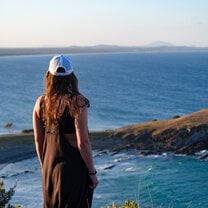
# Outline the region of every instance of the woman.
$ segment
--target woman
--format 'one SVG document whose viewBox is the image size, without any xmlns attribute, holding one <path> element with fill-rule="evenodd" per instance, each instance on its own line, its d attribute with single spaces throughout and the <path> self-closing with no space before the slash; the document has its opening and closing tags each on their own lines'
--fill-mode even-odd
<svg viewBox="0 0 208 208">
<path fill-rule="evenodd" d="M 34 107 L 33 116 L 33 122 L 35 142 L 37 154 L 42 168 L 42 180 L 44 203 L 44 208 L 86 208 L 91 207 L 93 190 L 97 186 L 98 182 L 93 162 L 91 147 L 88 134 L 87 113 L 87 107 L 89 107 L 89 101 L 79 93 L 77 79 L 73 71 L 71 60 L 65 56 L 61 55 L 59 56 L 55 56 L 51 59 L 48 70 L 46 74 L 46 93 L 38 98 Z"/>
</svg>

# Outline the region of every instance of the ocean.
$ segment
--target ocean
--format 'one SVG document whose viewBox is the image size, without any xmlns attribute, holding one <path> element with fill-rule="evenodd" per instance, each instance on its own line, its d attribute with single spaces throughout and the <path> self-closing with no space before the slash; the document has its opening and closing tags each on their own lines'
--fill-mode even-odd
<svg viewBox="0 0 208 208">
<path fill-rule="evenodd" d="M 207 80 L 208 74 L 208 53 L 203 52 L 187 53 L 111 53 L 89 54 L 68 54 L 73 61 L 74 69 L 79 81 L 80 91 L 90 100 L 91 106 L 89 110 L 89 127 L 90 131 L 115 129 L 127 125 L 146 122 L 155 119 L 170 119 L 176 115 L 182 116 L 206 108 L 208 104 L 208 84 Z M 115 202 L 121 205 L 125 199 L 131 199 L 140 202 L 143 207 L 161 207 L 192 208 L 208 207 L 208 184 L 206 180 L 208 176 L 208 160 L 200 161 L 197 155 L 192 157 L 167 153 L 145 157 L 138 156 L 134 150 L 113 155 L 109 152 L 104 153 L 94 152 L 94 157 L 100 182 L 94 196 L 93 208 L 99 208 L 104 207 Z M 0 95 L 0 134 L 17 133 L 23 130 L 32 128 L 32 112 L 35 101 L 40 94 L 44 93 L 44 77 L 51 55 L 33 55 L 29 56 L 10 56 L 0 57 L 0 82 L 1 86 Z M 16 192 L 12 199 L 12 203 L 19 204 L 24 208 L 41 207 L 42 200 L 41 185 L 41 175 L 37 158 L 26 160 L 11 164 L 3 164 L 0 168 L 0 178 L 3 177 L 7 187 L 11 187 L 17 179 Z M 108 170 L 109 164 L 114 167 Z M 8 129 L 7 124 L 12 124 Z"/>
</svg>

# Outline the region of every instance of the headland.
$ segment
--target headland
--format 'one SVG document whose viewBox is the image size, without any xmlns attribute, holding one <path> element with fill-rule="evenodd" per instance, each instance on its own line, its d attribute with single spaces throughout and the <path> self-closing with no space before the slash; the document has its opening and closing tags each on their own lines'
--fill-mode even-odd
<svg viewBox="0 0 208 208">
<path fill-rule="evenodd" d="M 204 150 L 208 150 L 208 109 L 204 109 L 188 115 L 181 116 L 181 117 L 177 116 L 169 120 L 154 120 L 149 122 L 122 127 L 114 130 L 90 132 L 90 137 L 93 150 L 102 151 L 109 151 L 113 153 L 117 153 L 122 150 L 136 149 L 140 155 L 157 154 L 161 154 L 165 152 L 172 152 L 176 154 L 194 155 L 197 152 Z M 0 135 L 0 164 L 14 162 L 36 156 L 33 131 L 24 131 L 19 134 Z M 204 154 L 200 159 L 207 158 L 208 154 Z"/>
</svg>

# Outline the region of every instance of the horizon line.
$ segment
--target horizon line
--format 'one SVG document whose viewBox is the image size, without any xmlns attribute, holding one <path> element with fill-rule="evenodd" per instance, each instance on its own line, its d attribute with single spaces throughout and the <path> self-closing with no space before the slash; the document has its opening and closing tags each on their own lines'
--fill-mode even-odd
<svg viewBox="0 0 208 208">
<path fill-rule="evenodd" d="M 60 46 L 27 46 L 21 47 L 17 46 L 11 47 L 12 46 L 2 47 L 0 45 L 0 49 L 40 49 L 49 48 L 47 49 L 54 48 L 54 49 L 61 48 L 73 48 L 79 47 L 79 48 L 96 47 L 109 47 L 126 48 L 153 48 L 164 47 L 168 48 L 175 47 L 180 47 L 197 48 L 208 48 L 208 46 L 204 46 L 186 45 L 175 45 L 170 43 L 169 45 L 162 44 L 154 45 L 153 44 L 155 43 L 149 43 L 151 44 L 141 45 L 122 45 L 108 44 L 104 44 L 86 45 L 78 45 Z"/>
</svg>

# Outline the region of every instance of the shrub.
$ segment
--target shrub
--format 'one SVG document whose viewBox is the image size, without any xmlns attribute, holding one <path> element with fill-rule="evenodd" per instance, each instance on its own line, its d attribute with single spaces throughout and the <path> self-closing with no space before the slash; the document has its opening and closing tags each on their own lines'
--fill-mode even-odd
<svg viewBox="0 0 208 208">
<path fill-rule="evenodd" d="M 171 118 L 176 119 L 181 117 L 179 115 L 175 115 Z"/>
<path fill-rule="evenodd" d="M 8 204 L 11 199 L 11 198 L 15 192 L 15 190 L 14 190 L 16 187 L 16 182 L 15 184 L 11 189 L 10 187 L 9 191 L 6 191 L 5 187 L 4 189 L 4 184 L 3 180 L 0 180 L 0 208 L 20 208 L 20 206 L 16 206 L 16 207 L 9 204 Z"/>
<path fill-rule="evenodd" d="M 112 205 L 105 207 L 108 208 L 140 208 L 135 201 L 127 200 L 123 203 L 125 204 L 121 206 L 118 206 L 118 205 L 114 203 Z"/>
</svg>

